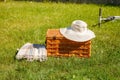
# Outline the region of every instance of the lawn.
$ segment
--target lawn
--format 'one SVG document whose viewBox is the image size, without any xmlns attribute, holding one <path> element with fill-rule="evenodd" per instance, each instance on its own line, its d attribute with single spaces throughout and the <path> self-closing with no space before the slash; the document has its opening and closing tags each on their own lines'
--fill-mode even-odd
<svg viewBox="0 0 120 80">
<path fill-rule="evenodd" d="M 83 4 L 61 3 L 52 3 L 48 2 L 44 3 L 36 2 L 16 2 L 10 1 L 12 2 L 0 2 L 0 56 L 0 80 L 119 80 L 120 78 L 120 20 L 116 21 L 112 21 L 104 24 L 103 23 L 101 27 L 95 26 L 97 27 L 92 27 L 92 25 L 96 24 L 98 21 L 98 13 L 99 7 L 101 7 L 103 11 L 103 15 L 104 17 L 116 15 L 120 15 L 120 6 L 101 5 L 89 4 Z M 96 38 L 95 37 L 92 41 L 91 58 L 82 58 L 72 57 L 68 58 L 62 57 L 63 58 L 48 57 L 48 60 L 44 62 L 36 62 L 38 61 L 29 62 L 25 60 L 17 61 L 19 60 L 14 59 L 17 50 L 16 49 L 21 47 L 23 45 L 28 42 L 40 44 L 45 44 L 45 40 L 46 34 L 47 29 L 57 29 L 70 26 L 72 21 L 78 19 L 79 19 L 84 21 L 88 23 L 88 28 L 95 32 Z"/>
</svg>

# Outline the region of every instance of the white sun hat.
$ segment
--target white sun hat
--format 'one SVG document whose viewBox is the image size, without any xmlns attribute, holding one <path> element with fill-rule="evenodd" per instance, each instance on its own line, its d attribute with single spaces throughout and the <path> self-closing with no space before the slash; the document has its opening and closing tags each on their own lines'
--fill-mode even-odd
<svg viewBox="0 0 120 80">
<path fill-rule="evenodd" d="M 60 28 L 60 33 L 66 38 L 73 41 L 80 42 L 84 42 L 90 40 L 95 37 L 94 31 L 93 33 L 91 30 L 87 29 L 87 23 L 81 20 L 76 20 L 72 22 L 71 27 L 65 28 Z"/>
</svg>

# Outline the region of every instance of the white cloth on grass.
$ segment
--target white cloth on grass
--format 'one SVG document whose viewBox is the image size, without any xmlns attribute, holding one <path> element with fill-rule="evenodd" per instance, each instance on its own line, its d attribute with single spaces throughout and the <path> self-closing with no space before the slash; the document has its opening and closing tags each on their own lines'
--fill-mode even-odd
<svg viewBox="0 0 120 80">
<path fill-rule="evenodd" d="M 27 43 L 21 47 L 16 55 L 16 59 L 20 60 L 21 59 L 27 59 L 27 61 L 39 60 L 40 62 L 43 61 L 47 60 L 47 52 L 45 46 L 43 45 L 37 44 Z"/>
</svg>

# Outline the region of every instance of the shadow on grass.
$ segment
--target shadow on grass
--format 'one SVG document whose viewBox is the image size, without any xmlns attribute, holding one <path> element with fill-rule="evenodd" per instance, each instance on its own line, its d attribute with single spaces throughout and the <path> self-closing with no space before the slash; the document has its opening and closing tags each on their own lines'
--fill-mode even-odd
<svg viewBox="0 0 120 80">
<path fill-rule="evenodd" d="M 108 6 L 119 6 L 120 4 L 120 0 L 14 0 L 17 1 L 28 1 L 32 2 L 30 1 L 37 2 L 52 2 L 59 3 L 57 2 L 66 3 L 70 3 L 81 4 L 85 3 L 86 4 L 98 4 Z"/>
</svg>

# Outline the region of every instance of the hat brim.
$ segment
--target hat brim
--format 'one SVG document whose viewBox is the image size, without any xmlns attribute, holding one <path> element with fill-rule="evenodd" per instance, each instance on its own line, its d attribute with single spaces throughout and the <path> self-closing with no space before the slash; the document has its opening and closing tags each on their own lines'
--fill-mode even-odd
<svg viewBox="0 0 120 80">
<path fill-rule="evenodd" d="M 84 42 L 90 40 L 95 37 L 94 31 L 93 33 L 92 31 L 88 29 L 84 32 L 82 33 L 73 31 L 71 28 L 72 27 L 67 27 L 69 28 L 60 28 L 60 33 L 66 38 L 73 41 L 80 42 Z"/>
</svg>

